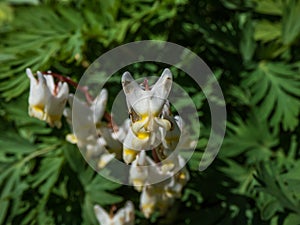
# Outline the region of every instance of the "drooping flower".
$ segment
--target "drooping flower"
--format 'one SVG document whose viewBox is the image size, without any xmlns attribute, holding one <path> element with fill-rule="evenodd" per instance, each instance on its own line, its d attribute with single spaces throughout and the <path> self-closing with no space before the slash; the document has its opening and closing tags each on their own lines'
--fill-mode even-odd
<svg viewBox="0 0 300 225">
<path fill-rule="evenodd" d="M 189 179 L 189 175 L 188 171 L 185 167 L 185 160 L 181 156 L 174 154 L 170 156 L 165 160 L 157 164 L 148 156 L 146 156 L 145 151 L 141 151 L 131 165 L 130 174 L 129 178 L 135 189 L 142 192 L 140 198 L 140 208 L 145 217 L 148 218 L 156 211 L 162 215 L 166 214 L 174 202 L 176 198 L 180 197 L 183 188 L 186 184 Z M 161 182 L 156 183 L 152 183 L 153 179 L 152 178 L 156 179 L 160 177 Z"/>
<path fill-rule="evenodd" d="M 119 129 L 116 136 L 114 131 L 110 128 L 104 125 L 101 120 L 104 114 L 108 96 L 108 93 L 106 89 L 103 89 L 95 99 L 89 104 L 84 101 L 82 101 L 73 95 L 69 95 L 69 104 L 72 108 L 67 108 L 64 113 L 70 126 L 73 133 L 66 136 L 67 140 L 72 143 L 78 145 L 81 150 L 83 150 L 85 157 L 88 161 L 97 161 L 95 165 L 96 169 L 101 169 L 105 167 L 110 161 L 116 157 L 120 159 L 121 155 L 122 146 L 117 137 L 118 135 L 122 135 L 121 133 L 124 129 Z M 71 123 L 73 119 L 75 119 L 75 123 Z"/>
<path fill-rule="evenodd" d="M 185 166 L 185 160 L 180 156 L 177 157 L 178 161 L 178 167 L 183 169 L 180 170 L 175 174 L 171 177 L 168 183 L 165 187 L 166 194 L 168 197 L 177 198 L 181 197 L 181 194 L 184 187 L 186 185 L 190 178 L 189 172 Z"/>
<path fill-rule="evenodd" d="M 142 191 L 144 185 L 146 184 L 148 176 L 148 167 L 149 163 L 147 161 L 146 151 L 141 151 L 140 153 L 132 163 L 129 173 L 129 179 L 130 183 L 132 183 L 135 189 L 140 192 L 141 191 Z"/>
<path fill-rule="evenodd" d="M 164 104 L 165 104 L 172 86 L 172 75 L 169 69 L 165 69 L 161 76 L 151 89 L 147 85 L 143 89 L 132 77 L 129 72 L 125 72 L 122 77 L 122 83 L 127 102 L 128 109 L 131 116 L 131 127 L 124 141 L 123 158 L 126 163 L 131 163 L 135 158 L 137 151 L 144 149 L 151 149 L 161 142 L 161 137 L 159 129 L 160 128 L 168 130 L 172 127 L 168 120 L 161 118 L 161 114 Z"/>
<path fill-rule="evenodd" d="M 61 117 L 68 97 L 69 89 L 67 83 L 63 82 L 59 82 L 55 84 L 52 75 L 43 75 L 38 71 L 37 73 L 38 79 L 36 79 L 28 67 L 26 70 L 27 75 L 30 80 L 29 108 L 29 115 L 45 121 L 51 126 L 55 126 L 59 128 L 61 127 Z"/>
<path fill-rule="evenodd" d="M 101 206 L 97 205 L 94 206 L 94 210 L 96 215 L 96 217 L 100 225 L 134 225 L 134 219 L 135 221 L 134 212 L 134 206 L 132 202 L 130 201 L 126 202 L 126 203 L 124 208 L 119 209 L 115 215 L 109 214 L 104 210 Z"/>
<path fill-rule="evenodd" d="M 90 105 L 84 101 L 82 101 L 76 97 L 72 94 L 69 95 L 68 102 L 71 108 L 67 108 L 64 113 L 70 126 L 73 133 L 75 128 L 77 142 L 80 144 L 84 142 L 88 137 L 93 136 L 97 137 L 97 133 L 95 131 L 95 127 L 100 126 L 101 121 L 104 114 L 108 96 L 108 93 L 106 89 L 103 89 Z M 76 122 L 72 123 L 74 115 Z M 73 127 L 74 124 L 77 127 Z"/>
<path fill-rule="evenodd" d="M 150 185 L 144 186 L 142 193 L 140 197 L 140 208 L 145 217 L 148 218 L 156 211 L 157 211 L 162 215 L 166 214 L 166 213 L 173 203 L 174 203 L 175 199 L 170 197 L 166 195 L 165 190 L 160 185 L 154 184 L 155 185 Z"/>
</svg>

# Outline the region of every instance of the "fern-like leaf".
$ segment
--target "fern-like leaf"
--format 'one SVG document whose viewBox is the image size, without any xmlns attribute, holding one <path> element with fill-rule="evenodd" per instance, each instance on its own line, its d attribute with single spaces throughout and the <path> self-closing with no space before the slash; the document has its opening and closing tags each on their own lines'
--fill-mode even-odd
<svg viewBox="0 0 300 225">
<path fill-rule="evenodd" d="M 289 65 L 282 63 L 263 62 L 259 64 L 258 68 L 246 77 L 244 84 L 251 88 L 252 95 L 252 99 L 253 104 L 258 106 L 257 114 L 261 119 L 265 120 L 269 119 L 271 126 L 275 127 L 279 124 L 282 123 L 284 130 L 293 130 L 298 124 L 299 119 L 300 103 L 299 99 L 300 95 L 300 84 L 299 73 L 294 69 L 293 65 Z"/>
</svg>

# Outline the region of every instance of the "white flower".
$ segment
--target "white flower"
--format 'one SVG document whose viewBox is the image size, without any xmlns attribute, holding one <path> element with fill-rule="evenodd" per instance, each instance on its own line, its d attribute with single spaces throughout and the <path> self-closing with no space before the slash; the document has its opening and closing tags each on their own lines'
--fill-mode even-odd
<svg viewBox="0 0 300 225">
<path fill-rule="evenodd" d="M 167 130 L 171 128 L 170 122 L 160 117 L 163 107 L 167 100 L 172 84 L 172 75 L 169 69 L 165 69 L 161 76 L 151 89 L 150 91 L 146 86 L 144 90 L 132 77 L 129 72 L 125 72 L 122 77 L 122 83 L 127 102 L 128 109 L 131 116 L 131 127 L 125 139 L 124 143 L 123 158 L 126 163 L 130 163 L 134 160 L 138 150 L 147 149 L 151 149 L 156 146 L 161 142 L 161 135 L 159 129 L 160 127 Z"/>
<path fill-rule="evenodd" d="M 79 147 L 83 149 L 84 147 L 86 151 L 85 156 L 88 161 L 93 159 L 98 158 L 106 151 L 106 147 L 105 149 L 106 142 L 102 137 L 96 138 L 92 136 L 91 136 L 84 141 L 85 142 L 80 141 L 78 144 Z"/>
<path fill-rule="evenodd" d="M 149 186 L 144 186 L 142 193 L 140 197 L 140 208 L 145 217 L 148 218 L 156 211 L 159 211 L 161 215 L 164 215 L 172 204 L 174 203 L 174 198 L 170 198 L 165 194 L 165 190 L 159 185 L 147 185 Z"/>
<path fill-rule="evenodd" d="M 27 75 L 30 80 L 29 108 L 29 115 L 45 121 L 51 126 L 55 126 L 59 128 L 61 127 L 61 117 L 68 97 L 69 89 L 67 83 L 63 82 L 58 82 L 58 84 L 55 84 L 52 75 L 44 75 L 37 71 L 38 80 L 34 77 L 30 69 L 28 67 L 26 70 Z"/>
<path fill-rule="evenodd" d="M 158 202 L 158 198 L 159 196 L 154 194 L 151 192 L 149 187 L 147 186 L 146 185 L 143 189 L 142 193 L 140 197 L 140 209 L 146 218 L 148 218 L 155 212 L 157 203 Z"/>
<path fill-rule="evenodd" d="M 105 145 L 109 152 L 110 152 L 114 153 L 117 159 L 121 159 L 122 157 L 122 144 L 120 141 L 122 140 L 119 140 L 120 136 L 124 135 L 123 133 L 124 131 L 122 127 L 119 127 L 118 131 L 114 131 L 112 128 L 101 126 L 99 129 L 99 136 L 100 134 L 102 138 L 103 137 L 106 142 L 106 144 Z"/>
<path fill-rule="evenodd" d="M 71 109 L 67 108 L 64 113 L 70 126 L 72 130 L 75 129 L 75 133 L 66 135 L 67 140 L 72 143 L 76 143 L 85 153 L 86 160 L 97 163 L 95 165 L 97 169 L 101 169 L 105 167 L 110 161 L 116 157 L 121 158 L 122 145 L 120 143 L 112 129 L 102 125 L 101 120 L 104 114 L 108 96 L 107 90 L 103 89 L 96 98 L 92 102 L 90 106 L 85 102 L 80 100 L 73 95 L 69 95 L 69 105 L 73 108 Z M 73 114 L 76 120 L 75 125 L 72 121 L 72 110 L 73 110 L 77 110 Z M 123 129 L 120 129 L 117 133 L 122 136 Z"/>
<path fill-rule="evenodd" d="M 165 187 L 166 193 L 168 197 L 178 198 L 181 197 L 181 193 L 183 188 L 187 183 L 190 178 L 189 172 L 185 166 L 185 160 L 180 156 L 177 157 L 178 161 L 178 166 L 182 169 L 178 172 L 170 179 L 168 184 Z"/>
<path fill-rule="evenodd" d="M 145 151 L 141 151 L 140 153 L 132 163 L 129 173 L 129 181 L 133 184 L 135 189 L 140 192 L 141 190 L 142 192 L 143 187 L 147 181 L 148 175 L 148 166 L 146 153 Z"/>
<path fill-rule="evenodd" d="M 104 114 L 107 100 L 108 96 L 107 90 L 103 89 L 99 94 L 93 101 L 91 105 L 89 105 L 85 102 L 80 100 L 72 94 L 69 95 L 68 102 L 72 109 L 65 109 L 64 113 L 70 126 L 72 131 L 75 132 L 74 136 L 76 136 L 76 141 L 72 142 L 78 143 L 84 145 L 86 139 L 92 136 L 93 137 L 97 138 L 97 135 L 95 127 L 100 126 L 101 120 Z M 72 123 L 74 115 L 76 122 Z M 73 123 L 75 126 L 77 127 L 73 127 Z"/>
<path fill-rule="evenodd" d="M 97 205 L 94 206 L 94 210 L 96 215 L 96 217 L 100 225 L 134 225 L 134 219 L 135 221 L 134 212 L 134 206 L 132 202 L 128 201 L 126 203 L 124 208 L 119 209 L 115 215 L 109 215 L 101 206 Z"/>
<path fill-rule="evenodd" d="M 160 77 L 153 87 L 149 90 L 143 90 L 141 86 L 135 81 L 133 79 L 129 72 L 125 72 L 122 77 L 122 83 L 123 87 L 126 97 L 128 108 L 131 109 L 131 108 L 136 112 L 139 117 L 146 116 L 158 117 L 165 103 L 171 89 L 172 83 L 172 75 L 169 69 L 165 69 Z"/>
<path fill-rule="evenodd" d="M 143 150 L 133 162 L 131 167 L 130 174 L 130 180 L 138 191 L 142 188 L 142 192 L 140 198 L 140 208 L 146 218 L 148 218 L 157 210 L 162 216 L 167 212 L 174 202 L 176 198 L 180 197 L 183 188 L 186 184 L 189 179 L 189 175 L 188 171 L 185 167 L 185 160 L 180 156 L 173 154 L 167 158 L 167 163 L 163 161 L 159 164 L 155 164 L 151 158 L 145 155 L 140 155 L 145 152 Z M 162 178 L 162 182 L 156 183 L 151 183 L 153 176 L 156 180 L 158 177 Z M 139 167 L 139 164 L 147 165 L 149 167 Z M 177 168 L 182 168 L 176 174 L 174 173 L 179 170 Z M 167 165 L 172 163 L 172 166 Z M 163 180 L 163 179 L 167 177 L 169 178 Z M 135 184 L 139 185 L 136 187 Z M 143 159 L 141 163 L 141 158 Z"/>
</svg>

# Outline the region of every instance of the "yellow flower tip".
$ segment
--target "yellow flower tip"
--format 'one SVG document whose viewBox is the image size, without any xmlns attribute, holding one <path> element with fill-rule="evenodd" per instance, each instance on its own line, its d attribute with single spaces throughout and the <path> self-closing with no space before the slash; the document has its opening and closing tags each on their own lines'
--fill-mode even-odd
<svg viewBox="0 0 300 225">
<path fill-rule="evenodd" d="M 74 134 L 68 134 L 66 137 L 66 139 L 69 143 L 76 144 L 78 143 L 78 140 Z"/>
<path fill-rule="evenodd" d="M 149 138 L 150 134 L 147 132 L 138 132 L 137 135 L 138 138 L 141 139 L 145 139 Z"/>
<path fill-rule="evenodd" d="M 131 149 L 124 148 L 123 151 L 123 160 L 124 160 L 126 164 L 128 164 L 134 161 L 136 157 L 136 156 L 138 153 L 139 152 Z"/>
<path fill-rule="evenodd" d="M 32 109 L 32 111 L 41 112 L 39 113 L 44 113 L 44 106 L 42 105 L 36 105 L 31 107 Z"/>
<path fill-rule="evenodd" d="M 186 180 L 186 176 L 185 173 L 181 172 L 179 175 L 179 179 L 182 180 Z"/>
<path fill-rule="evenodd" d="M 175 192 L 171 190 L 166 190 L 165 192 L 166 196 L 170 198 L 174 198 L 175 196 Z"/>
<path fill-rule="evenodd" d="M 113 153 L 104 153 L 101 157 L 99 161 L 98 160 L 98 165 L 97 165 L 99 169 L 101 169 L 105 167 L 109 162 L 115 158 L 115 154 Z"/>
<path fill-rule="evenodd" d="M 124 150 L 124 154 L 128 155 L 132 155 L 136 156 L 137 152 L 137 151 L 130 149 L 125 148 Z"/>
<path fill-rule="evenodd" d="M 38 119 L 41 120 L 45 121 L 52 127 L 57 126 L 55 127 L 60 128 L 62 124 L 61 123 L 61 115 L 50 115 L 45 112 L 45 108 L 44 105 L 30 105 L 29 108 L 29 115 Z"/>
<path fill-rule="evenodd" d="M 104 168 L 107 164 L 107 162 L 101 159 L 99 160 L 97 165 L 99 169 L 100 169 Z"/>
<path fill-rule="evenodd" d="M 48 124 L 52 127 L 56 126 L 57 128 L 61 128 L 61 115 L 53 115 L 45 114 L 45 119 Z"/>
<path fill-rule="evenodd" d="M 134 179 L 132 182 L 134 186 L 135 189 L 140 192 L 142 191 L 144 185 L 144 181 L 143 181 L 139 179 Z"/>
<path fill-rule="evenodd" d="M 146 203 L 142 205 L 141 206 L 141 210 L 146 218 L 148 218 L 153 214 L 155 207 L 154 203 Z"/>
<path fill-rule="evenodd" d="M 164 174 L 165 173 L 166 173 L 172 170 L 175 166 L 176 165 L 172 162 L 168 162 L 164 164 L 161 166 L 161 169 Z"/>
<path fill-rule="evenodd" d="M 29 115 L 32 117 L 34 117 L 40 120 L 44 120 L 44 106 L 40 105 L 36 105 L 34 106 L 29 106 Z"/>
</svg>

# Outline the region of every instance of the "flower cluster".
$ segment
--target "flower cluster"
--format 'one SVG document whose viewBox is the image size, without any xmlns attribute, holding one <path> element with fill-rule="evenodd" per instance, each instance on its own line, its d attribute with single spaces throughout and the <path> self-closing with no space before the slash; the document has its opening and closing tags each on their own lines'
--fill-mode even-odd
<svg viewBox="0 0 300 225">
<path fill-rule="evenodd" d="M 132 163 L 129 179 L 137 191 L 141 192 L 140 203 L 140 209 L 148 219 L 154 211 L 159 211 L 161 215 L 164 215 L 168 209 L 181 194 L 182 189 L 189 179 L 189 173 L 185 167 L 185 160 L 174 151 L 176 148 L 180 138 L 182 122 L 180 117 L 173 117 L 170 111 L 170 107 L 167 99 L 171 89 L 172 83 L 172 76 L 170 70 L 166 69 L 156 83 L 150 88 L 146 82 L 142 87 L 137 83 L 128 72 L 124 73 L 122 80 L 123 88 L 126 96 L 131 122 L 128 132 L 123 144 L 123 158 L 126 163 Z M 146 155 L 146 150 L 151 150 L 154 157 L 154 159 Z M 155 180 L 162 181 L 155 184 Z"/>
<path fill-rule="evenodd" d="M 147 219 L 157 210 L 163 216 L 181 194 L 183 188 L 189 179 L 189 174 L 185 166 L 185 161 L 178 153 L 177 148 L 189 148 L 189 146 L 179 145 L 180 139 L 184 131 L 184 123 L 180 117 L 172 115 L 168 98 L 172 85 L 172 75 L 169 69 L 165 69 L 160 77 L 153 86 L 149 86 L 147 79 L 142 84 L 138 84 L 127 71 L 122 75 L 122 84 L 126 99 L 130 118 L 124 121 L 123 125 L 114 130 L 110 114 L 105 111 L 108 98 L 108 92 L 105 88 L 93 100 L 90 96 L 87 102 L 69 93 L 68 80 L 62 79 L 56 84 L 51 73 L 44 74 L 37 72 L 37 80 L 28 68 L 26 72 L 30 80 L 29 115 L 45 121 L 51 126 L 61 127 L 61 118 L 64 114 L 72 132 L 65 137 L 70 143 L 77 144 L 80 149 L 84 149 L 84 155 L 87 160 L 95 162 L 95 167 L 100 170 L 114 159 L 123 160 L 126 164 L 130 164 L 129 181 L 137 191 L 141 192 L 140 201 L 140 209 Z M 95 206 L 95 212 L 100 224 L 134 224 L 134 208 L 132 202 L 127 202 L 125 208 L 121 209 L 114 215 L 109 215 L 99 206 Z M 76 128 L 75 126 L 72 120 L 76 120 Z M 67 101 L 70 107 L 65 107 Z"/>
</svg>

